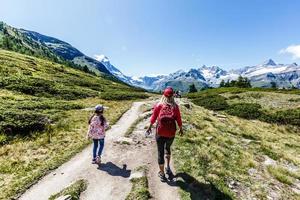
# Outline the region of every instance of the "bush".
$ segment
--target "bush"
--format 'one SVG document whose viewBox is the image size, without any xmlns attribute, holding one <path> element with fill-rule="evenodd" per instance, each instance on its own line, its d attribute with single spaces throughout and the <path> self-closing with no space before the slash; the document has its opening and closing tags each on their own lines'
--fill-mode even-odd
<svg viewBox="0 0 300 200">
<path fill-rule="evenodd" d="M 40 131 L 44 130 L 49 122 L 48 118 L 43 114 L 42 114 L 35 112 L 30 111 L 14 110 L 10 110 L 8 111 L 0 112 L 0 132 L 2 132 L 8 135 L 13 135 L 18 134 L 25 135 L 31 132 L 36 131 Z"/>
<path fill-rule="evenodd" d="M 215 110 L 223 110 L 227 109 L 229 105 L 228 104 L 226 101 L 226 98 L 220 95 L 202 95 L 192 100 L 192 102 L 196 104 L 197 105 L 202 106 L 208 109 Z"/>
<path fill-rule="evenodd" d="M 227 98 L 231 100 L 232 99 L 240 99 L 242 98 L 238 95 L 231 95 L 233 96 L 230 96 Z"/>
<path fill-rule="evenodd" d="M 112 92 L 105 92 L 101 93 L 100 97 L 105 100 L 127 100 L 140 99 L 144 99 L 149 97 L 148 95 L 144 93 L 128 92 L 116 92 L 110 91 Z"/>
<path fill-rule="evenodd" d="M 229 109 L 226 110 L 227 113 L 232 115 L 247 119 L 255 119 L 259 118 L 262 114 L 261 107 L 261 105 L 254 103 L 238 103 L 230 106 Z"/>
<path fill-rule="evenodd" d="M 293 125 L 300 126 L 300 108 L 296 109 L 291 109 L 282 111 L 278 111 L 274 113 L 267 113 L 261 117 L 261 120 L 272 123 L 284 124 L 288 124 Z"/>
</svg>

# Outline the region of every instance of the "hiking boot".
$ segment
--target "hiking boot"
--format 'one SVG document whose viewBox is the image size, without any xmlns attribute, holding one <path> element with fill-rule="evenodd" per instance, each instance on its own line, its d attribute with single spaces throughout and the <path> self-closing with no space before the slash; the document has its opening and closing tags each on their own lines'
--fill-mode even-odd
<svg viewBox="0 0 300 200">
<path fill-rule="evenodd" d="M 166 167 L 168 168 L 165 168 L 166 174 L 168 175 L 168 179 L 171 180 L 173 180 L 174 176 L 173 172 L 171 171 L 170 167 Z"/>
<path fill-rule="evenodd" d="M 167 179 L 164 173 L 160 172 L 158 174 L 159 179 L 160 177 L 161 182 L 166 182 L 167 180 Z"/>
</svg>

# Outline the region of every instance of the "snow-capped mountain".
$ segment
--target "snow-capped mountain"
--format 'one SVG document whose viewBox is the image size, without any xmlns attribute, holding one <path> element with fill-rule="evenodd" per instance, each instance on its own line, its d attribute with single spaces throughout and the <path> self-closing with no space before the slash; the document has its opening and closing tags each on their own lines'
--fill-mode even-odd
<svg viewBox="0 0 300 200">
<path fill-rule="evenodd" d="M 131 84 L 132 86 L 131 78 L 127 76 L 126 76 L 118 69 L 111 64 L 108 58 L 104 55 L 95 55 L 95 59 L 103 64 L 109 72 L 120 80 L 128 84 Z"/>
<path fill-rule="evenodd" d="M 299 87 L 300 79 L 300 67 L 296 63 L 290 64 L 276 64 L 271 58 L 263 63 L 256 66 L 246 67 L 242 68 L 238 70 L 233 70 L 229 72 L 229 75 L 222 77 L 224 80 L 228 80 L 236 79 L 237 76 L 241 76 L 246 77 L 250 79 L 252 85 L 256 87 L 270 87 L 270 82 L 274 82 L 280 87 Z"/>
<path fill-rule="evenodd" d="M 289 88 L 294 86 L 300 88 L 300 66 L 295 63 L 291 64 L 277 64 L 271 58 L 261 64 L 254 66 L 249 66 L 238 69 L 226 71 L 217 66 L 209 67 L 204 65 L 198 69 L 192 68 L 188 71 L 180 70 L 167 75 L 136 77 L 132 77 L 124 76 L 118 69 L 117 73 L 112 69 L 108 68 L 112 74 L 119 76 L 120 81 L 126 77 L 126 82 L 132 85 L 144 88 L 150 90 L 158 91 L 161 90 L 167 86 L 172 86 L 178 90 L 187 91 L 190 84 L 195 84 L 196 88 L 217 87 L 222 80 L 234 80 L 241 76 L 249 78 L 253 87 L 270 87 L 272 82 L 276 83 L 278 87 L 282 87 Z M 102 61 L 100 62 L 104 63 L 106 62 Z"/>
</svg>

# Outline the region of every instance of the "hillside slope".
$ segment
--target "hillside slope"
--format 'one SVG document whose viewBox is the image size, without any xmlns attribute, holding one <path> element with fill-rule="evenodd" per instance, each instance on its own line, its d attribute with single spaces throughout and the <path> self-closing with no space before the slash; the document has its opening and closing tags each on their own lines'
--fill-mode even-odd
<svg viewBox="0 0 300 200">
<path fill-rule="evenodd" d="M 128 99 L 141 98 L 145 95 L 141 90 L 130 87 L 119 82 L 115 82 L 107 78 L 90 74 L 59 64 L 12 52 L 0 50 L 0 89 L 5 89 L 9 91 L 18 92 L 21 94 L 30 95 L 33 97 L 32 98 L 45 100 L 46 99 L 65 101 L 93 97 L 99 97 L 105 99 Z M 8 101 L 4 101 L 1 107 L 5 110 L 5 106 L 11 106 L 15 104 Z M 8 126 L 1 122 L 0 127 L 0 131 Z M 35 109 L 34 104 L 32 109 Z"/>
<path fill-rule="evenodd" d="M 106 69 L 105 65 L 98 61 L 85 55 L 77 49 L 68 43 L 52 37 L 41 34 L 36 32 L 12 27 L 0 21 L 0 48 L 15 51 L 23 54 L 32 55 L 40 57 L 49 59 L 53 61 L 63 63 L 67 63 L 73 65 L 77 67 L 88 67 L 88 69 L 97 73 L 101 73 L 110 74 L 110 72 Z"/>
<path fill-rule="evenodd" d="M 182 114 L 184 117 L 184 127 L 185 133 L 183 137 L 177 137 L 175 141 L 175 164 L 179 179 L 178 183 L 181 188 L 181 195 L 183 200 L 194 199 L 275 199 L 273 200 L 285 199 L 298 200 L 300 196 L 300 152 L 299 145 L 300 139 L 299 132 L 299 128 L 288 125 L 279 125 L 262 122 L 258 120 L 248 120 L 226 114 L 221 112 L 211 111 L 186 101 L 181 108 Z M 245 95 L 254 97 L 253 93 L 244 93 L 239 95 Z M 276 98 L 273 94 L 266 93 L 264 98 L 270 98 L 269 94 Z M 292 96 L 280 93 L 288 99 Z M 279 99 L 274 99 L 274 103 L 279 103 Z"/>
</svg>

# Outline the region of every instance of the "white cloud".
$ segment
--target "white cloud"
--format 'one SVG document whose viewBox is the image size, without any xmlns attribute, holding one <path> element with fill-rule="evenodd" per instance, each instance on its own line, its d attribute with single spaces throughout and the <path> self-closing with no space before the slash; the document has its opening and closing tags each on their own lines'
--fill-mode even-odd
<svg viewBox="0 0 300 200">
<path fill-rule="evenodd" d="M 286 48 L 279 51 L 280 54 L 291 54 L 293 57 L 293 59 L 300 59 L 300 45 L 291 45 Z"/>
</svg>

